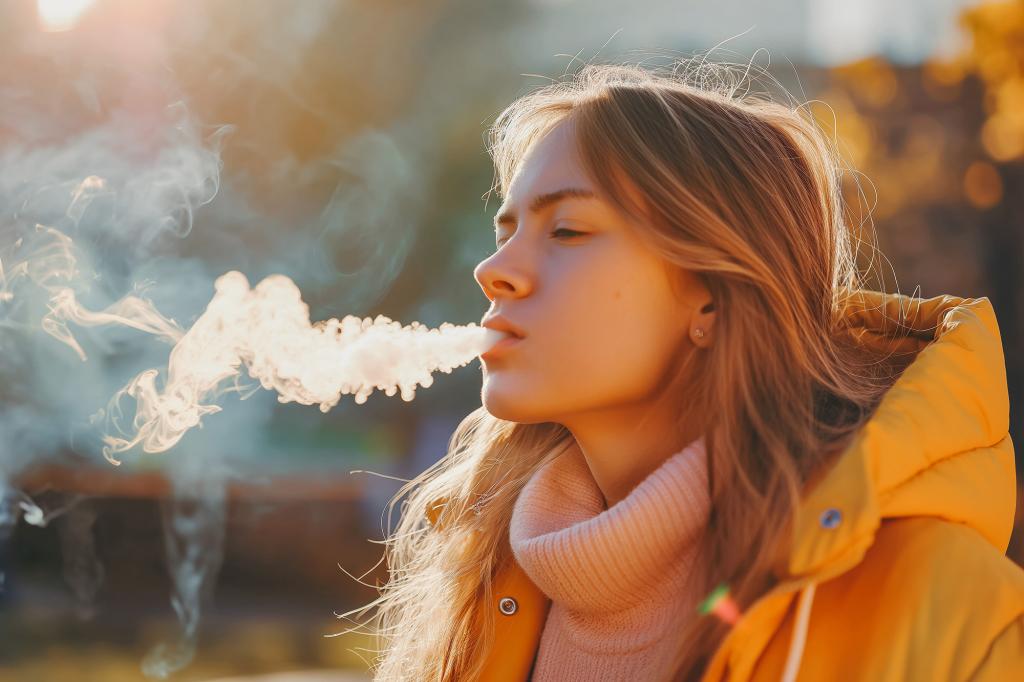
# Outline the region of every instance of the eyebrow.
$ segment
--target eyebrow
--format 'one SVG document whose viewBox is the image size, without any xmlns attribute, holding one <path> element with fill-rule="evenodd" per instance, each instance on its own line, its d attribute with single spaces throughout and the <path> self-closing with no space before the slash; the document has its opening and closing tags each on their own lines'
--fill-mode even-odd
<svg viewBox="0 0 1024 682">
<path fill-rule="evenodd" d="M 538 195 L 530 202 L 529 209 L 530 213 L 538 213 L 547 207 L 568 198 L 583 199 L 596 199 L 596 194 L 588 189 L 569 187 Z M 516 222 L 515 214 L 507 210 L 503 210 L 496 217 L 494 221 L 495 228 L 504 224 Z"/>
</svg>

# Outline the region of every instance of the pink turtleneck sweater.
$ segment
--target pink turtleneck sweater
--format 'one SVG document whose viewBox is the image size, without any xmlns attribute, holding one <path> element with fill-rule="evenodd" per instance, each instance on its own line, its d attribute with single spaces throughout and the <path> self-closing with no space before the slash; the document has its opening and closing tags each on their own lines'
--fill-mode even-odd
<svg viewBox="0 0 1024 682">
<path fill-rule="evenodd" d="M 708 519 L 710 507 L 704 439 L 699 438 L 663 462 L 619 502 L 606 510 L 605 500 L 578 445 L 574 445 L 537 471 L 524 487 L 516 502 L 510 525 L 510 541 L 515 557 L 534 583 L 552 600 L 531 676 L 533 682 L 568 682 L 588 680 L 658 680 L 666 678 L 679 640 L 674 636 L 687 619 L 697 617 L 696 607 L 702 595 L 689 593 L 684 582 L 700 559 L 696 542 Z"/>
</svg>

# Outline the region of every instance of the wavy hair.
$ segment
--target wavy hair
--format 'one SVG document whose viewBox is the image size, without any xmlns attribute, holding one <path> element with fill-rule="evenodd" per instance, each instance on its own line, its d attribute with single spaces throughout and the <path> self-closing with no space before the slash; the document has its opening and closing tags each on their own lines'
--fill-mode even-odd
<svg viewBox="0 0 1024 682">
<path fill-rule="evenodd" d="M 495 189 L 503 198 L 526 152 L 559 122 L 571 121 L 583 168 L 619 211 L 632 218 L 646 241 L 674 269 L 697 274 L 707 286 L 717 309 L 713 344 L 682 356 L 664 393 L 685 423 L 688 405 L 709 406 L 705 431 L 712 504 L 709 524 L 701 540 L 704 569 L 694 576 L 705 595 L 724 582 L 742 610 L 776 584 L 791 541 L 791 522 L 805 486 L 833 462 L 911 359 L 906 354 L 859 344 L 846 315 L 848 296 L 865 285 L 856 261 L 861 241 L 847 219 L 841 184 L 845 167 L 836 147 L 805 108 L 739 89 L 745 72 L 701 59 L 678 62 L 670 72 L 619 64 L 586 64 L 575 74 L 522 95 L 500 113 L 488 131 L 488 150 L 495 165 Z M 516 497 L 533 474 L 571 443 L 572 433 L 557 423 L 521 424 L 497 419 L 480 406 L 457 426 L 443 458 L 400 488 L 388 508 L 406 498 L 398 527 L 385 540 L 389 577 L 376 600 L 359 610 L 375 607 L 375 632 L 381 644 L 374 680 L 476 680 L 494 642 L 493 577 L 510 555 L 508 529 Z M 679 635 L 673 680 L 699 679 L 729 626 L 695 612 Z M 429 503 L 440 498 L 447 500 L 433 526 L 424 516 Z"/>
</svg>

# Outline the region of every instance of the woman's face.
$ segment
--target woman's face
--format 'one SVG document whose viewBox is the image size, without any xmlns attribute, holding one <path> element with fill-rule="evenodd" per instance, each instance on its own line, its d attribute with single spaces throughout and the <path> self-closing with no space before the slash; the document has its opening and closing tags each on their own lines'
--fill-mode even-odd
<svg viewBox="0 0 1024 682">
<path fill-rule="evenodd" d="M 563 123 L 534 145 L 517 172 L 496 218 L 497 251 L 476 266 L 474 275 L 492 305 L 486 317 L 501 314 L 524 333 L 524 339 L 481 360 L 483 371 L 482 401 L 486 409 L 497 418 L 523 423 L 558 422 L 567 425 L 575 419 L 628 408 L 653 398 L 677 352 L 690 352 L 692 345 L 686 343 L 697 284 L 695 278 L 686 278 L 681 296 L 673 292 L 665 262 L 634 235 L 625 218 L 603 200 L 574 157 L 570 126 Z M 594 193 L 594 198 L 567 196 L 531 211 L 535 199 L 567 188 Z"/>
</svg>

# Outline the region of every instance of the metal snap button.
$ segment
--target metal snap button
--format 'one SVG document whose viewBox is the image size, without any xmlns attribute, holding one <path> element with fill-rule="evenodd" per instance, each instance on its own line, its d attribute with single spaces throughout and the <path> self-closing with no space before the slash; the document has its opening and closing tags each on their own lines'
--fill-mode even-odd
<svg viewBox="0 0 1024 682">
<path fill-rule="evenodd" d="M 511 597 L 503 597 L 499 603 L 499 609 L 503 615 L 513 615 L 517 610 L 518 606 L 516 600 Z"/>
<path fill-rule="evenodd" d="M 828 508 L 820 515 L 820 525 L 824 528 L 829 529 L 833 529 L 839 526 L 842 520 L 842 515 L 839 509 L 833 508 Z"/>
</svg>

